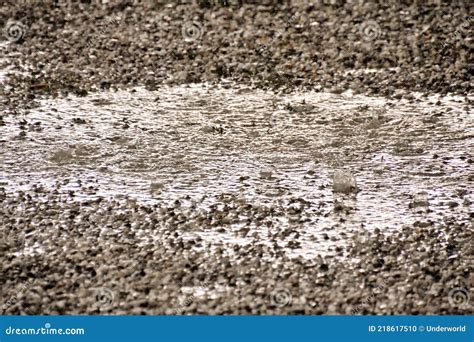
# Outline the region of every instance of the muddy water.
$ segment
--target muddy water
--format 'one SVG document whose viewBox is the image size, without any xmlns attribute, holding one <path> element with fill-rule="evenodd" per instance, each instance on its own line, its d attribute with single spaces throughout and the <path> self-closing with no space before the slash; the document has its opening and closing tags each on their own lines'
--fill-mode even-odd
<svg viewBox="0 0 474 342">
<path fill-rule="evenodd" d="M 472 157 L 474 130 L 472 109 L 466 99 L 459 97 L 422 97 L 415 94 L 413 101 L 358 96 L 347 93 L 339 95 L 311 92 L 284 94 L 227 84 L 217 86 L 199 85 L 164 87 L 154 93 L 140 88 L 127 91 L 94 93 L 90 96 L 40 100 L 40 107 L 24 114 L 4 116 L 5 126 L 0 126 L 4 170 L 1 181 L 9 193 L 42 185 L 46 189 L 56 188 L 67 196 L 74 191 L 73 201 L 101 196 L 124 200 L 128 197 L 152 204 L 170 205 L 180 198 L 182 205 L 205 211 L 214 205 L 222 206 L 228 196 L 265 208 L 275 208 L 275 215 L 263 218 L 280 227 L 287 227 L 294 230 L 281 245 L 299 241 L 300 247 L 289 250 L 290 254 L 312 257 L 318 253 L 334 253 L 347 237 L 368 238 L 375 228 L 391 235 L 406 226 L 412 228 L 440 224 L 445 220 L 468 221 L 473 208 L 472 183 Z M 250 244 L 255 237 L 238 233 L 245 223 L 245 213 L 241 213 L 241 223 L 220 231 L 203 226 L 182 234 L 199 236 L 215 245 Z M 357 194 L 342 195 L 333 193 L 332 174 L 337 169 L 349 170 L 355 176 L 360 190 Z M 251 227 L 253 233 L 270 243 L 268 226 Z M 291 216 L 291 208 L 304 207 L 301 217 Z M 158 233 L 148 232 L 153 238 L 160 239 Z"/>
</svg>

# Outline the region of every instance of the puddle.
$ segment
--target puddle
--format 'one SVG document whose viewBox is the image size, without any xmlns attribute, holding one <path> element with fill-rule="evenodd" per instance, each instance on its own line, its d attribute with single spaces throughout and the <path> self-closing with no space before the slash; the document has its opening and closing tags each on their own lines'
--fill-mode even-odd
<svg viewBox="0 0 474 342">
<path fill-rule="evenodd" d="M 460 222 L 467 221 L 472 210 L 472 157 L 474 130 L 472 109 L 463 97 L 422 97 L 416 93 L 413 101 L 368 97 L 346 93 L 338 95 L 312 92 L 287 95 L 229 84 L 215 86 L 197 85 L 168 87 L 152 92 L 139 88 L 128 91 L 94 93 L 90 96 L 40 100 L 40 107 L 18 116 L 4 115 L 5 126 L 0 126 L 2 156 L 4 168 L 0 180 L 8 193 L 40 186 L 66 194 L 74 190 L 74 201 L 101 197 L 123 199 L 128 196 L 144 203 L 170 205 L 178 199 L 191 210 L 209 211 L 212 206 L 225 206 L 225 197 L 251 204 L 263 215 L 260 226 L 251 223 L 252 234 L 245 234 L 245 212 L 241 212 L 239 222 L 222 232 L 205 226 L 183 234 L 190 237 L 197 234 L 214 245 L 251 244 L 256 233 L 263 240 L 273 234 L 269 226 L 291 230 L 278 244 L 289 247 L 288 254 L 313 258 L 317 254 L 334 254 L 341 245 L 343 235 L 367 237 L 376 228 L 390 235 L 406 225 L 440 224 L 449 216 Z M 360 190 L 356 195 L 333 194 L 332 173 L 338 169 L 350 171 L 355 177 Z M 410 204 L 422 192 L 428 207 Z M 143 239 L 161 237 L 155 232 L 141 232 Z"/>
</svg>

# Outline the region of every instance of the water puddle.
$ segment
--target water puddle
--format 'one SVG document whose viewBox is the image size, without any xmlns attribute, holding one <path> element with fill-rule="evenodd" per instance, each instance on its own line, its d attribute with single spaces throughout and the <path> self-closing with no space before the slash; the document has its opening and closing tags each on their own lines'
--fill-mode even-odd
<svg viewBox="0 0 474 342">
<path fill-rule="evenodd" d="M 468 220 L 473 208 L 472 187 L 472 156 L 474 131 L 471 103 L 460 97 L 425 97 L 415 94 L 412 101 L 360 96 L 346 93 L 340 95 L 311 92 L 284 94 L 229 84 L 214 85 L 196 85 L 164 87 L 153 93 L 142 88 L 96 93 L 89 96 L 40 100 L 40 107 L 22 115 L 4 115 L 5 126 L 0 126 L 4 171 L 0 180 L 8 193 L 40 186 L 66 194 L 74 193 L 74 201 L 102 197 L 124 200 L 128 196 L 140 202 L 165 207 L 179 203 L 185 210 L 206 212 L 217 210 L 235 212 L 235 218 L 216 223 L 213 227 L 189 224 L 189 229 L 182 232 L 184 237 L 198 236 L 214 245 L 247 245 L 259 240 L 286 246 L 290 255 L 312 257 L 318 254 L 336 254 L 347 236 L 368 237 L 375 228 L 390 234 L 407 225 L 413 228 L 440 224 L 450 216 L 460 222 Z M 335 170 L 348 170 L 355 176 L 360 192 L 352 194 L 333 193 L 332 175 Z M 160 239 L 159 232 L 141 232 L 143 239 Z M 275 231 L 287 233 L 275 243 Z"/>
</svg>

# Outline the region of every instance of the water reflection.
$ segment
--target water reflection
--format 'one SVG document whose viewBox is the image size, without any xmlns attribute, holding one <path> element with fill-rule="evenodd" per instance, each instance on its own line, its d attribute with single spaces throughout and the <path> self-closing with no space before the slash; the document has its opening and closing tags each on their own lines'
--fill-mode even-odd
<svg viewBox="0 0 474 342">
<path fill-rule="evenodd" d="M 356 234 L 377 228 L 390 232 L 418 222 L 437 224 L 449 213 L 467 221 L 472 204 L 461 199 L 472 195 L 468 178 L 472 161 L 468 153 L 473 147 L 473 124 L 463 98 L 449 98 L 423 98 L 409 102 L 382 98 L 309 92 L 288 95 L 236 86 L 191 85 L 163 88 L 153 93 L 138 87 L 132 91 L 95 93 L 87 97 L 42 100 L 40 107 L 23 116 L 6 115 L 2 128 L 4 173 L 1 180 L 10 192 L 40 184 L 48 189 L 57 185 L 62 193 L 74 189 L 77 200 L 100 196 L 123 198 L 127 195 L 144 202 L 166 204 L 185 197 L 191 199 L 189 204 L 206 211 L 227 195 L 255 204 L 262 213 L 273 210 L 267 219 L 280 229 L 290 228 L 294 231 L 283 244 L 297 240 L 300 244 L 292 253 L 309 256 L 334 249 L 341 234 Z M 252 238 L 242 232 L 246 220 L 243 213 L 239 222 L 222 232 L 202 227 L 187 234 L 200 234 L 204 239 L 242 244 L 252 243 Z M 334 194 L 332 180 L 333 171 L 340 168 L 352 171 L 360 191 L 356 194 Z M 420 212 L 420 206 L 410 206 L 415 195 L 422 192 L 428 194 L 430 210 Z M 263 235 L 271 233 L 264 219 L 259 227 L 252 227 L 252 231 Z M 464 204 L 455 207 L 446 203 L 454 200 Z M 464 190 L 464 197 L 457 195 Z"/>
</svg>

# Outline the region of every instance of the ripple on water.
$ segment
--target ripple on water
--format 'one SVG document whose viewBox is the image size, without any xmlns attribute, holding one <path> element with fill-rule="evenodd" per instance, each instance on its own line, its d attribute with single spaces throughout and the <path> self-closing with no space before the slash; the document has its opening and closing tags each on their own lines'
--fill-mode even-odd
<svg viewBox="0 0 474 342">
<path fill-rule="evenodd" d="M 383 98 L 310 92 L 291 94 L 280 94 L 262 90 L 201 85 L 162 87 L 153 93 L 140 88 L 129 91 L 95 93 L 89 96 L 42 100 L 40 106 L 24 116 L 25 122 L 14 116 L 5 116 L 6 125 L 0 128 L 3 139 L 4 179 L 8 191 L 30 188 L 34 183 L 52 187 L 57 181 L 61 182 L 60 191 L 75 190 L 79 199 L 101 196 L 129 195 L 147 203 L 169 203 L 188 195 L 204 209 L 215 203 L 217 196 L 230 193 L 263 207 L 283 208 L 284 216 L 271 218 L 277 227 L 290 227 L 297 234 L 289 235 L 287 240 L 298 240 L 302 244 L 291 251 L 296 255 L 311 256 L 334 249 L 341 233 L 354 234 L 377 228 L 387 232 L 421 220 L 435 224 L 441 222 L 446 214 L 455 213 L 463 220 L 468 220 L 472 206 L 472 191 L 468 187 L 472 160 L 469 154 L 473 147 L 473 121 L 468 106 L 461 97 L 423 98 L 415 94 L 415 101 L 389 100 Z M 220 233 L 203 226 L 199 233 L 204 238 L 214 242 L 245 244 L 254 242 L 251 237 L 237 233 L 242 227 L 238 224 Z M 341 168 L 349 170 L 355 175 L 360 192 L 355 195 L 333 194 L 332 173 Z M 420 192 L 427 193 L 430 209 L 421 211 L 418 206 L 410 207 L 411 200 Z M 291 207 L 302 200 L 306 203 L 299 216 L 291 215 Z M 268 228 L 252 227 L 257 234 L 268 235 Z M 462 204 L 454 208 L 446 204 L 454 200 Z M 82 181 L 82 187 L 73 182 L 62 182 L 66 179 Z M 94 191 L 86 190 L 90 184 L 96 187 Z"/>
</svg>

